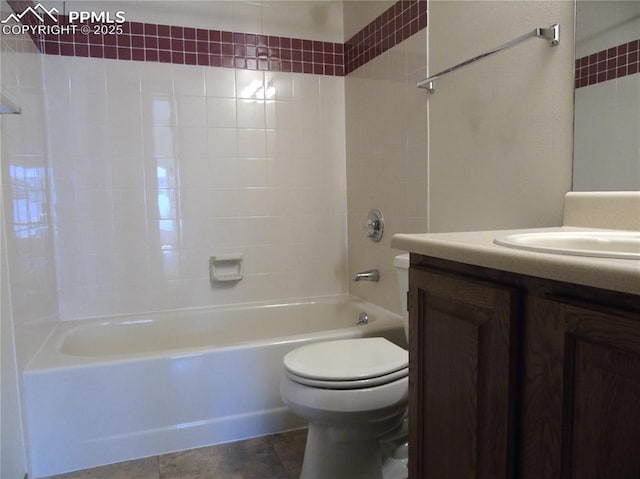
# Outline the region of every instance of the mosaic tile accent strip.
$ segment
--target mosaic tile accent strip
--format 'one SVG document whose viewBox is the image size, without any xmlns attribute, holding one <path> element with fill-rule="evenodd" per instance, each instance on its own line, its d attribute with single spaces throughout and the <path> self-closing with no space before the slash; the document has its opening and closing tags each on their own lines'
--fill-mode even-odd
<svg viewBox="0 0 640 479">
<path fill-rule="evenodd" d="M 638 73 L 640 70 L 640 40 L 635 40 L 611 48 L 594 53 L 576 60 L 575 65 L 575 89 Z"/>
<path fill-rule="evenodd" d="M 400 0 L 350 39 L 345 44 L 284 37 L 125 21 L 119 24 L 71 23 L 68 16 L 58 15 L 56 21 L 50 18 L 38 19 L 35 15 L 27 14 L 22 19 L 22 23 L 36 27 L 40 25 L 56 26 L 56 32 L 47 31 L 43 34 L 30 33 L 35 44 L 42 53 L 56 55 L 158 62 L 255 70 L 290 72 L 343 76 L 355 70 L 427 26 L 427 0 Z M 16 14 L 34 6 L 34 2 L 30 0 L 8 0 Z"/>
<path fill-rule="evenodd" d="M 403 0 L 396 3 L 355 35 L 345 43 L 345 75 L 350 73 L 424 28 L 427 26 L 427 0 Z"/>
<path fill-rule="evenodd" d="M 42 53 L 57 55 L 157 62 L 180 64 L 223 67 L 253 70 L 292 72 L 339 76 L 344 75 L 343 44 L 274 36 L 134 22 L 125 22 L 119 25 L 123 32 L 109 31 L 114 25 L 91 24 L 89 33 L 62 33 L 58 35 L 45 35 L 42 42 Z M 58 25 L 69 25 L 67 17 L 60 17 Z"/>
</svg>

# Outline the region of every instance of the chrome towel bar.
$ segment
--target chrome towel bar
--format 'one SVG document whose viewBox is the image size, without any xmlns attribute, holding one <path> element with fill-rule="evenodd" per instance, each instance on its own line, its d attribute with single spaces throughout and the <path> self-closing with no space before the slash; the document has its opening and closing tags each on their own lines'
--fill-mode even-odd
<svg viewBox="0 0 640 479">
<path fill-rule="evenodd" d="M 547 28 L 537 28 L 532 31 L 492 49 L 488 51 L 440 72 L 425 79 L 417 82 L 417 87 L 425 89 L 430 93 L 435 93 L 435 80 L 492 55 L 512 47 L 530 38 L 535 37 L 548 40 L 551 46 L 558 45 L 560 41 L 559 34 L 559 24 L 556 23 Z"/>
</svg>

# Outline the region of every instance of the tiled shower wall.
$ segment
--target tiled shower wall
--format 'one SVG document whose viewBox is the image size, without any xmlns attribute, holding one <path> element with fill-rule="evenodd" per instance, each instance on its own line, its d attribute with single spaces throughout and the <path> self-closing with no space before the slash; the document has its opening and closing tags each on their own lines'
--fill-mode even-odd
<svg viewBox="0 0 640 479">
<path fill-rule="evenodd" d="M 427 37 L 426 30 L 422 30 L 360 68 L 346 78 L 347 173 L 349 274 L 374 268 L 380 269 L 380 282 L 351 282 L 350 291 L 389 310 L 400 312 L 400 302 L 393 257 L 403 252 L 390 249 L 391 235 L 401 232 L 425 232 L 427 227 L 427 106 L 428 102 L 426 92 L 415 87 L 415 82 L 426 77 L 426 59 Z M 380 208 L 385 216 L 385 232 L 381 242 L 375 243 L 367 238 L 362 228 L 370 208 Z M 351 8 L 363 8 L 358 2 L 349 2 Z"/>
<path fill-rule="evenodd" d="M 52 308 L 62 319 L 341 293 L 346 292 L 346 194 L 344 138 L 344 80 L 340 77 L 165 63 L 86 58 L 79 56 L 43 55 L 46 108 L 49 152 L 48 219 L 55 228 L 55 249 L 50 255 L 56 266 L 49 275 L 53 288 L 49 295 L 59 303 Z M 221 11 L 212 27 L 226 29 L 246 28 L 263 34 L 296 35 L 303 22 L 290 29 L 266 8 L 218 2 Z M 244 258 L 244 279 L 237 283 L 209 283 L 208 256 L 241 253 Z M 150 18 L 154 23 L 182 22 L 200 27 L 197 9 L 175 9 L 168 3 Z M 306 32 L 324 41 L 341 40 L 341 27 L 306 24 Z M 303 19 L 310 7 L 291 3 L 288 10 Z M 145 11 L 132 11 L 133 20 L 144 21 Z M 20 315 L 19 324 L 42 318 Z M 28 254 L 11 256 L 31 259 Z M 328 19 L 337 19 L 335 10 Z"/>
<path fill-rule="evenodd" d="M 341 293 L 346 292 L 346 201 L 343 79 L 336 77 L 166 64 L 52 56 L 44 57 L 48 122 L 56 125 L 51 138 L 53 214 L 57 230 L 56 250 L 58 293 L 61 317 L 67 319 L 151 310 L 182 308 Z M 245 277 L 237 283 L 209 283 L 208 256 L 242 253 Z"/>
<path fill-rule="evenodd" d="M 2 93 L 22 109 L 22 115 L 4 115 L 0 116 L 2 139 L 2 179 L 3 209 L 8 258 L 8 271 L 3 271 L 2 280 L 11 283 L 11 307 L 17 326 L 34 322 L 47 322 L 57 319 L 58 306 L 56 297 L 55 264 L 53 251 L 54 229 L 48 210 L 49 164 L 41 56 L 28 35 L 1 35 L 1 69 Z M 12 12 L 8 5 L 2 1 L 2 13 Z"/>
<path fill-rule="evenodd" d="M 0 375 L 1 379 L 0 422 L 0 478 L 24 477 L 26 464 L 18 387 L 20 383 L 18 372 L 25 354 L 17 350 L 14 319 L 18 317 L 30 320 L 56 319 L 57 309 L 50 223 L 37 211 L 30 211 L 26 206 L 31 198 L 40 199 L 46 189 L 46 150 L 41 147 L 45 142 L 42 95 L 42 73 L 40 67 L 40 55 L 28 36 L 9 37 L 2 35 L 0 39 L 1 89 L 3 95 L 22 106 L 25 115 L 0 115 L 1 174 L 2 210 L 0 216 L 0 289 Z M 6 3 L 0 2 L 2 16 L 11 11 Z M 19 221 L 5 221 L 6 217 Z M 14 254 L 8 255 L 10 249 Z"/>
<path fill-rule="evenodd" d="M 245 62 L 243 69 L 163 63 L 154 58 L 144 62 L 86 57 L 87 49 L 77 48 L 75 36 L 71 48 L 59 37 L 60 46 L 42 57 L 46 122 L 50 127 L 45 147 L 49 150 L 46 178 L 47 197 L 41 205 L 55 234 L 54 250 L 55 269 L 50 269 L 48 279 L 53 286 L 46 297 L 56 300 L 60 318 L 71 319 L 134 312 L 341 293 L 348 291 L 346 213 L 345 99 L 344 79 L 322 70 L 325 75 L 264 71 Z M 426 24 L 426 2 L 385 2 L 385 8 L 379 9 L 378 18 L 368 25 L 350 25 L 349 57 L 356 68 L 393 47 L 406 52 L 405 40 Z M 240 283 L 209 284 L 208 259 L 211 255 L 238 253 L 244 255 L 245 277 Z M 279 44 L 297 31 L 289 32 L 268 15 L 264 5 L 259 12 L 225 12 L 243 21 L 226 23 L 217 16 L 214 28 L 235 29 L 249 18 L 261 18 L 252 31 L 278 35 Z M 332 26 L 317 25 L 308 32 L 323 41 L 307 43 L 341 45 Z M 174 16 L 155 13 L 151 21 L 170 24 Z M 179 20 L 202 27 L 195 16 Z M 42 319 L 21 315 L 20 322 Z M 134 11 L 132 21 L 147 20 Z M 31 260 L 29 253 L 15 256 Z M 313 72 L 318 64 L 312 54 Z M 283 49 L 268 52 L 282 55 Z"/>
</svg>

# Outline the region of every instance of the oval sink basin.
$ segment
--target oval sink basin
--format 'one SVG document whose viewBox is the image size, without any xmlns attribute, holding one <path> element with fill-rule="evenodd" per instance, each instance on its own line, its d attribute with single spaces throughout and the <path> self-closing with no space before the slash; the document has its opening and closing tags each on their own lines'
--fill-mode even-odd
<svg viewBox="0 0 640 479">
<path fill-rule="evenodd" d="M 558 254 L 640 260 L 640 232 L 622 231 L 553 231 L 531 233 L 513 234 L 495 238 L 494 243 L 502 246 L 533 251 Z"/>
</svg>

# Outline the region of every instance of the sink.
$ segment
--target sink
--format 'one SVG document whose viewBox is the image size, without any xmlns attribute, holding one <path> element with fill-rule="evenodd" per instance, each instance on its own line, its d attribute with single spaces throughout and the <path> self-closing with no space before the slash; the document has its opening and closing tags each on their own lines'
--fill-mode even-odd
<svg viewBox="0 0 640 479">
<path fill-rule="evenodd" d="M 594 230 L 590 231 L 554 231 L 512 234 L 495 238 L 494 243 L 502 246 L 539 252 L 569 255 L 640 260 L 640 232 L 630 231 L 617 231 Z"/>
</svg>

